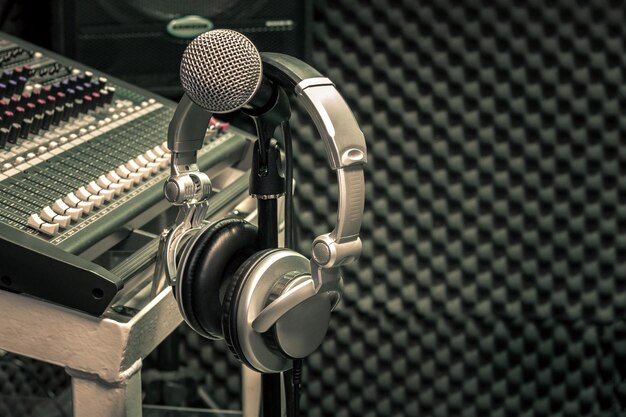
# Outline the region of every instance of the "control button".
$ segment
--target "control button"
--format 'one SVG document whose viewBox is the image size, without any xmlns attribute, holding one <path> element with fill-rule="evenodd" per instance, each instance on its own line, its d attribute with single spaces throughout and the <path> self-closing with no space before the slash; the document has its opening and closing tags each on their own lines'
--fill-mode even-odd
<svg viewBox="0 0 626 417">
<path fill-rule="evenodd" d="M 139 168 L 138 173 L 143 174 L 141 175 L 145 178 L 147 178 L 151 176 L 153 172 L 153 168 L 151 167 L 145 166 L 147 167 L 143 167 Z"/>
<path fill-rule="evenodd" d="M 40 213 L 40 217 L 45 221 L 58 224 L 60 227 L 64 228 L 68 227 L 71 221 L 71 217 L 67 215 L 57 214 L 50 206 L 45 206 Z"/>
<path fill-rule="evenodd" d="M 27 119 L 22 122 L 22 123 L 19 135 L 19 137 L 23 139 L 27 139 L 28 135 L 29 134 L 31 129 L 32 121 L 28 119 Z"/>
<path fill-rule="evenodd" d="M 19 76 L 17 79 L 17 87 L 16 92 L 17 94 L 21 94 L 25 85 L 26 85 L 27 79 L 27 78 L 23 76 Z"/>
<path fill-rule="evenodd" d="M 37 109 L 37 107 L 35 103 L 29 102 L 27 103 L 26 103 L 24 107 L 25 111 L 24 117 L 28 119 L 32 118 L 34 115 Z"/>
<path fill-rule="evenodd" d="M 107 174 L 107 178 L 114 184 L 118 184 L 120 185 L 127 190 L 128 190 L 132 187 L 133 183 L 133 179 L 124 178 L 120 177 L 115 171 L 111 171 Z"/>
<path fill-rule="evenodd" d="M 149 150 L 143 154 L 143 157 L 150 162 L 154 162 L 158 157 L 152 150 Z"/>
<path fill-rule="evenodd" d="M 142 181 L 141 180 L 143 176 L 140 173 L 134 172 L 128 169 L 128 167 L 124 165 L 119 165 L 115 172 L 121 177 L 125 179 L 129 179 L 133 181 L 136 185 L 137 184 Z"/>
<path fill-rule="evenodd" d="M 41 129 L 48 130 L 50 129 L 50 126 L 52 122 L 54 114 L 54 111 L 50 110 L 45 110 L 44 115 L 43 122 L 41 126 Z"/>
<path fill-rule="evenodd" d="M 139 171 L 139 169 L 143 166 L 141 165 L 140 165 L 138 161 L 134 160 L 129 160 L 126 164 L 126 166 L 130 171 L 135 172 Z"/>
<path fill-rule="evenodd" d="M 70 216 L 72 220 L 77 221 L 82 215 L 84 209 L 77 207 L 70 207 L 64 202 L 60 199 L 58 199 L 53 203 L 52 208 L 56 213 Z"/>
<path fill-rule="evenodd" d="M 124 187 L 122 184 L 119 184 L 108 179 L 105 175 L 101 175 L 96 181 L 96 182 L 100 187 L 113 191 L 116 195 L 120 194 Z"/>
<path fill-rule="evenodd" d="M 42 154 L 47 152 L 48 150 L 49 149 L 45 146 L 39 146 L 37 150 L 37 154 Z"/>
<path fill-rule="evenodd" d="M 2 171 L 7 171 L 14 167 L 13 166 L 11 163 L 4 163 L 2 166 Z"/>
<path fill-rule="evenodd" d="M 99 105 L 102 106 L 108 103 L 110 103 L 111 100 L 109 98 L 110 94 L 108 89 L 104 88 L 102 88 L 98 92 L 100 96 L 99 101 Z"/>
<path fill-rule="evenodd" d="M 1 127 L 0 130 L 0 148 L 4 148 L 8 139 L 10 131 L 9 129 L 5 127 Z"/>
<path fill-rule="evenodd" d="M 36 230 L 40 231 L 51 236 L 58 233 L 59 228 L 59 224 L 53 223 L 48 223 L 43 220 L 36 214 L 32 214 L 28 219 L 28 225 Z"/>
<path fill-rule="evenodd" d="M 48 143 L 48 147 L 51 149 L 52 149 L 56 148 L 59 144 L 55 141 L 52 141 Z"/>
<path fill-rule="evenodd" d="M 112 189 L 101 189 L 101 190 L 98 195 L 104 197 L 106 201 L 110 201 L 114 196 L 116 192 Z"/>
<path fill-rule="evenodd" d="M 112 181 L 107 178 L 106 176 L 102 175 L 96 180 L 96 184 L 102 188 L 108 188 L 109 185 L 112 184 Z"/>
<path fill-rule="evenodd" d="M 91 193 L 95 195 L 103 196 L 104 197 L 106 201 L 110 201 L 113 197 L 114 196 L 114 192 L 112 190 L 108 190 L 101 187 L 94 181 L 91 181 L 85 188 Z"/>
<path fill-rule="evenodd" d="M 113 182 L 118 183 L 121 179 L 122 181 L 122 177 L 114 171 L 113 170 L 108 172 L 106 176 L 111 182 Z"/>
<path fill-rule="evenodd" d="M 166 152 L 162 149 L 160 145 L 156 146 L 149 152 L 155 153 L 154 154 L 158 157 L 162 157 Z"/>
<path fill-rule="evenodd" d="M 135 160 L 139 166 L 143 167 L 147 166 L 150 161 L 143 155 L 139 155 Z"/>
<path fill-rule="evenodd" d="M 85 112 L 89 112 L 87 111 L 92 110 L 95 108 L 95 104 L 91 96 L 89 95 L 84 95 L 83 98 L 83 111 Z"/>
<path fill-rule="evenodd" d="M 26 108 L 20 105 L 18 106 L 16 106 L 14 110 L 15 117 L 15 121 L 16 123 L 20 123 L 24 120 L 26 112 Z"/>
<path fill-rule="evenodd" d="M 10 128 L 9 133 L 7 140 L 9 143 L 16 144 L 17 142 L 18 137 L 21 132 L 21 125 L 17 124 L 18 123 L 13 123 Z"/>
<path fill-rule="evenodd" d="M 95 195 L 90 192 L 83 186 L 83 187 L 78 188 L 75 193 L 78 198 L 84 201 L 89 201 L 94 203 L 95 207 L 98 207 L 104 203 L 104 201 L 105 197 L 100 195 Z"/>
<path fill-rule="evenodd" d="M 36 153 L 30 152 L 26 154 L 26 159 L 32 159 L 36 157 L 38 155 L 34 154 Z"/>
<path fill-rule="evenodd" d="M 22 164 L 26 159 L 24 157 L 20 156 L 18 156 L 15 160 L 16 165 Z"/>
<path fill-rule="evenodd" d="M 158 173 L 162 167 L 161 166 L 158 162 L 149 162 L 146 167 L 147 168 L 151 169 L 151 172 L 154 174 Z"/>
<path fill-rule="evenodd" d="M 125 187 L 123 184 L 117 183 L 111 183 L 107 188 L 107 189 L 112 191 L 117 195 L 118 195 L 122 192 Z M 132 185 L 132 181 L 128 180 L 126 181 L 130 182 Z"/>
<path fill-rule="evenodd" d="M 75 194 L 72 192 L 67 194 L 63 200 L 68 206 L 75 208 L 81 208 L 84 213 L 89 213 L 94 206 L 94 202 L 90 201 L 85 201 L 81 199 Z"/>
<path fill-rule="evenodd" d="M 14 94 L 18 93 L 18 81 L 16 80 L 10 79 L 12 80 L 8 80 L 6 84 L 7 86 L 6 93 L 7 91 L 7 96 L 11 96 Z"/>
<path fill-rule="evenodd" d="M 97 91 L 95 91 L 91 93 L 91 96 L 95 107 L 99 106 L 103 104 L 103 98 L 101 94 Z"/>
</svg>

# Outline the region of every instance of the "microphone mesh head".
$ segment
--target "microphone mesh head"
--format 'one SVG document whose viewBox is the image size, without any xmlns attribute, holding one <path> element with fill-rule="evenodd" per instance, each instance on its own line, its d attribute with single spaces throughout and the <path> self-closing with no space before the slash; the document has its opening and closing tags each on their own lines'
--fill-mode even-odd
<svg viewBox="0 0 626 417">
<path fill-rule="evenodd" d="M 240 33 L 231 30 L 219 29 L 203 33 L 192 41 L 184 51 L 180 68 L 181 83 L 184 90 L 191 100 L 206 110 L 216 113 L 227 113 L 238 109 L 246 104 L 255 94 L 262 80 L 262 62 L 259 52 L 250 40 Z"/>
</svg>

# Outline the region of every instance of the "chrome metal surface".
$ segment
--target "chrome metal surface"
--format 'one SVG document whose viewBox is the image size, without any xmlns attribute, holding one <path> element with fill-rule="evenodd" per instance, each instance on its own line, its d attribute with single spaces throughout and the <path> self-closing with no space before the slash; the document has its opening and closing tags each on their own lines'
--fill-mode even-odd
<svg viewBox="0 0 626 417">
<path fill-rule="evenodd" d="M 275 324 L 275 332 L 276 342 L 281 350 L 293 358 L 304 358 L 313 353 L 322 342 L 328 330 L 332 308 L 330 293 L 325 292 L 317 294 L 298 303 L 279 317 Z M 285 288 L 285 294 L 291 293 L 292 289 L 304 283 L 308 283 L 309 287 L 313 287 L 310 274 L 294 278 Z"/>
<path fill-rule="evenodd" d="M 253 268 L 242 289 L 237 311 L 237 327 L 240 346 L 247 359 L 256 369 L 266 372 L 281 372 L 291 368 L 291 362 L 269 348 L 262 335 L 252 329 L 252 323 L 264 307 L 268 296 L 278 279 L 290 271 L 307 271 L 309 267 L 309 260 L 303 256 L 292 251 L 276 250 L 261 259 Z"/>
<path fill-rule="evenodd" d="M 268 331 L 277 321 L 287 313 L 298 305 L 304 302 L 317 294 L 314 283 L 309 274 L 308 279 L 303 280 L 282 294 L 275 300 L 261 311 L 253 320 L 251 325 L 254 331 L 261 333 Z"/>
<path fill-rule="evenodd" d="M 211 112 L 224 113 L 235 111 L 245 105 L 254 95 L 261 84 L 262 76 L 262 62 L 258 51 L 251 41 L 243 35 L 232 30 L 220 29 L 206 32 L 195 39 L 188 45 L 183 54 L 180 70 L 181 83 L 187 95 L 199 106 Z"/>
</svg>

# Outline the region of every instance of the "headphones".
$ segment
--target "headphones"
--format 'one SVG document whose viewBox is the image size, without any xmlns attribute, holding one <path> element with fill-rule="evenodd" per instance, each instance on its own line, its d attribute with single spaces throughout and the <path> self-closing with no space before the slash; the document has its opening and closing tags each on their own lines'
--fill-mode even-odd
<svg viewBox="0 0 626 417">
<path fill-rule="evenodd" d="M 332 232 L 314 238 L 310 260 L 292 249 L 280 248 L 259 250 L 257 242 L 257 227 L 239 218 L 226 218 L 210 224 L 204 223 L 211 186 L 209 177 L 198 170 L 196 152 L 202 145 L 211 114 L 196 104 L 185 94 L 178 105 L 168 131 L 168 146 L 172 152 L 171 174 L 164 187 L 165 197 L 180 209 L 174 225 L 162 235 L 157 264 L 172 287 L 183 318 L 194 331 L 209 339 L 224 339 L 232 352 L 245 366 L 262 373 L 275 373 L 289 370 L 293 360 L 306 357 L 320 345 L 328 328 L 331 313 L 341 296 L 343 281 L 338 267 L 358 259 L 361 249 L 359 235 L 364 205 L 364 165 L 367 159 L 365 140 L 349 107 L 331 82 L 306 63 L 292 57 L 276 53 L 261 54 L 264 75 L 273 85 L 296 98 L 312 119 L 325 145 L 330 168 L 336 172 L 339 189 L 339 202 L 336 225 Z"/>
</svg>

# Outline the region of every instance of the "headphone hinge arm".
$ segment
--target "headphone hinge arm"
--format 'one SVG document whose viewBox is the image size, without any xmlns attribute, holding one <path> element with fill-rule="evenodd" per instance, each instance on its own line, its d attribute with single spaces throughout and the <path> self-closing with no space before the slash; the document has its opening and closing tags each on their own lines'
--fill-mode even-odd
<svg viewBox="0 0 626 417">
<path fill-rule="evenodd" d="M 156 275 L 165 272 L 166 280 L 170 286 L 175 286 L 177 277 L 176 258 L 180 244 L 189 233 L 202 227 L 204 219 L 208 210 L 208 201 L 204 201 L 192 204 L 188 203 L 182 204 L 174 225 L 168 230 L 161 235 L 157 257 L 157 264 L 155 270 L 155 276 L 152 282 L 156 282 L 161 278 Z"/>
<path fill-rule="evenodd" d="M 316 237 L 312 246 L 312 263 L 315 263 L 319 268 L 326 269 L 334 268 L 354 261 L 360 256 L 362 245 L 360 238 L 354 235 L 351 239 L 343 238 L 341 242 L 335 240 L 330 233 Z"/>
<path fill-rule="evenodd" d="M 311 269 L 311 274 L 313 285 L 315 289 L 315 293 L 327 292 L 335 294 L 336 298 L 333 309 L 339 301 L 343 290 L 343 280 L 339 268 L 326 268 L 322 267 L 313 260 L 310 261 Z"/>
<path fill-rule="evenodd" d="M 294 308 L 317 294 L 312 281 L 308 279 L 282 294 L 261 311 L 251 322 L 252 329 L 258 333 L 267 332 L 277 321 Z"/>
</svg>

